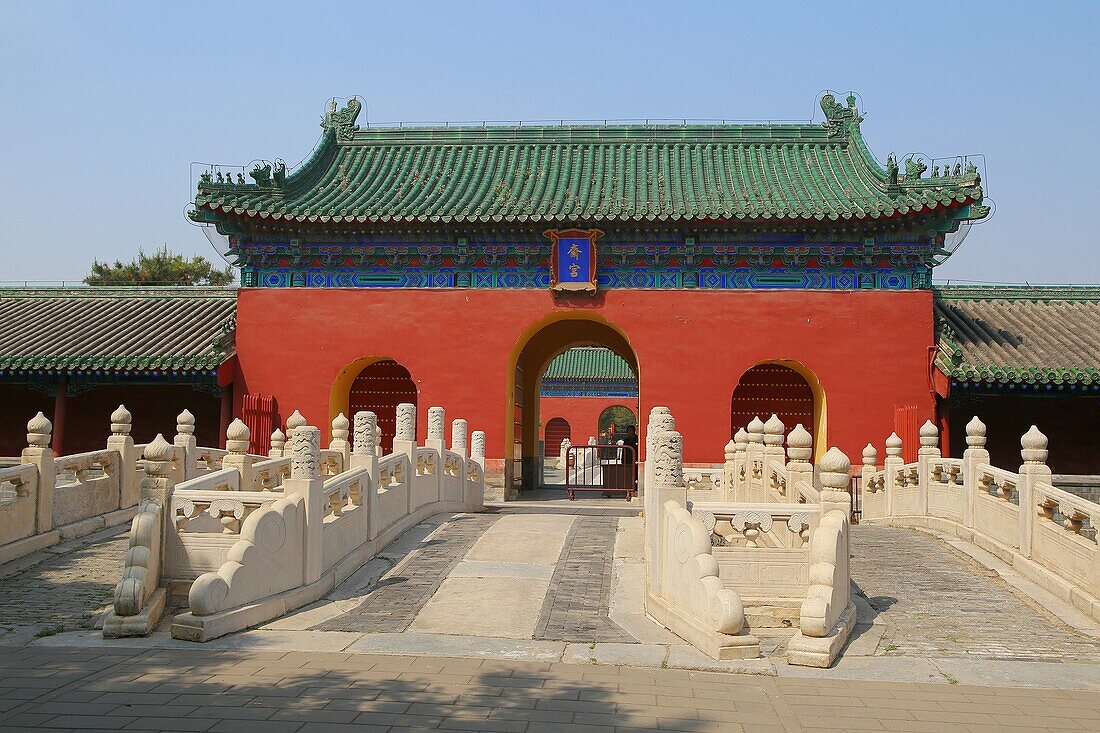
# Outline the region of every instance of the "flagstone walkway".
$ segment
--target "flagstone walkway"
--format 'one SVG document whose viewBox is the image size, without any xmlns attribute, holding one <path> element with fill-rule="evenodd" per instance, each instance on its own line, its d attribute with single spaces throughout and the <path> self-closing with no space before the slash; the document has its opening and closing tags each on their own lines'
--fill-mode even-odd
<svg viewBox="0 0 1100 733">
<path fill-rule="evenodd" d="M 852 577 L 885 627 L 885 634 L 874 653 L 882 655 L 1059 661 L 1074 660 L 1100 662 L 1100 640 L 1076 632 L 1039 603 L 1015 591 L 995 573 L 936 538 L 919 531 L 864 524 L 851 528 Z"/>
<path fill-rule="evenodd" d="M 308 627 L 312 630 L 372 633 L 402 632 L 577 642 L 637 642 L 609 619 L 613 553 L 619 517 L 566 514 L 561 508 L 553 512 L 518 511 L 456 516 L 442 523 L 383 576 L 357 590 L 364 594 L 358 605 L 348 610 L 340 601 L 342 589 L 336 589 L 330 604 L 321 604 L 302 616 L 306 620 L 335 614 Z M 293 618 L 273 624 L 287 629 Z"/>
</svg>

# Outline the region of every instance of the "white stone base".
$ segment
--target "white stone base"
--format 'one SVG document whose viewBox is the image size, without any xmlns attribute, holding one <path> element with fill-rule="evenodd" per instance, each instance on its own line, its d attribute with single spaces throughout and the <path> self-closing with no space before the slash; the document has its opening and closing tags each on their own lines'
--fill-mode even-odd
<svg viewBox="0 0 1100 733">
<path fill-rule="evenodd" d="M 119 617 L 112 608 L 105 614 L 103 622 L 103 638 L 143 637 L 150 634 L 156 626 L 164 610 L 167 595 L 164 588 L 158 588 L 148 600 L 143 610 L 138 615 Z"/>
<path fill-rule="evenodd" d="M 830 668 L 847 641 L 856 624 L 856 608 L 854 603 L 850 602 L 826 637 L 810 637 L 803 635 L 800 629 L 788 643 L 788 664 L 821 668 Z"/>
<path fill-rule="evenodd" d="M 646 611 L 652 618 L 714 660 L 754 659 L 760 656 L 760 648 L 759 639 L 743 630 L 737 635 L 724 634 L 706 628 L 703 624 L 673 608 L 660 598 L 647 594 L 646 601 Z"/>
</svg>

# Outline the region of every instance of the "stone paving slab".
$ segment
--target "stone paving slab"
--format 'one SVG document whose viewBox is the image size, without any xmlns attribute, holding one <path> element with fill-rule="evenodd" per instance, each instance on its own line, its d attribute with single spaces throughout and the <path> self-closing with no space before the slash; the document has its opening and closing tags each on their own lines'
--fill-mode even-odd
<svg viewBox="0 0 1100 733">
<path fill-rule="evenodd" d="M 526 639 L 533 638 L 539 613 L 549 585 L 548 580 L 519 577 L 448 577 L 418 614 L 408 628 L 412 632 Z"/>
<path fill-rule="evenodd" d="M 1084 691 L 941 684 L 755 677 L 657 668 L 606 667 L 557 663 L 312 652 L 248 652 L 204 647 L 193 650 L 32 648 L 5 649 L 0 655 L 0 706 L 5 730 L 62 730 L 102 728 L 136 730 L 285 731 L 313 730 L 398 731 L 427 728 L 518 731 L 618 732 L 638 730 L 783 732 L 861 730 L 922 731 L 1048 731 L 1089 730 L 1095 721 L 1096 693 Z"/>
<path fill-rule="evenodd" d="M 619 518 L 614 516 L 578 516 L 570 531 L 555 570 L 535 631 L 535 638 L 587 643 L 598 642 L 631 643 L 637 641 L 609 618 L 615 538 Z"/>
<path fill-rule="evenodd" d="M 553 575 L 554 566 L 537 565 L 526 563 L 479 561 L 463 561 L 458 563 L 450 573 L 448 577 L 517 577 L 550 581 Z"/>
<path fill-rule="evenodd" d="M 312 626 L 313 630 L 356 632 L 397 632 L 406 630 L 420 611 L 441 586 L 448 573 L 463 557 L 468 550 L 499 517 L 491 514 L 457 515 L 441 525 L 425 539 L 418 541 L 412 554 L 405 556 L 393 570 L 384 575 L 361 603 L 352 610 Z"/>
</svg>

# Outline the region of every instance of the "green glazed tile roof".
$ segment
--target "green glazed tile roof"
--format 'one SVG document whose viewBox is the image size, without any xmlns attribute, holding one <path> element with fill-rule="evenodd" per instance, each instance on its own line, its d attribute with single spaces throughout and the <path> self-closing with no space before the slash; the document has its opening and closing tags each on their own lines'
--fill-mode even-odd
<svg viewBox="0 0 1100 733">
<path fill-rule="evenodd" d="M 940 287 L 935 290 L 935 310 L 938 334 L 937 367 L 954 381 L 1009 385 L 1100 385 L 1100 287 Z"/>
<path fill-rule="evenodd" d="M 153 370 L 206 371 L 215 369 L 232 355 L 236 292 L 234 288 L 87 288 L 35 288 L 0 290 L 0 372 L 31 371 L 71 372 L 78 371 L 149 371 Z"/>
<path fill-rule="evenodd" d="M 555 357 L 548 366 L 543 378 L 545 380 L 629 381 L 635 381 L 635 375 L 626 361 L 612 350 L 600 347 L 574 347 Z"/>
<path fill-rule="evenodd" d="M 328 112 L 322 142 L 304 164 L 288 176 L 284 166 L 258 167 L 250 182 L 228 182 L 202 175 L 191 217 L 207 222 L 236 217 L 299 223 L 367 224 L 413 222 L 528 222 L 541 224 L 657 220 L 869 220 L 950 209 L 957 219 L 981 218 L 987 214 L 977 169 L 961 165 L 933 178 L 923 176 L 924 168 L 916 164 L 899 173 L 892 159 L 883 168 L 864 145 L 853 97 L 845 108 L 828 95 L 821 101 L 828 120 L 823 124 L 622 125 L 361 128 L 354 124 L 358 106 Z"/>
</svg>

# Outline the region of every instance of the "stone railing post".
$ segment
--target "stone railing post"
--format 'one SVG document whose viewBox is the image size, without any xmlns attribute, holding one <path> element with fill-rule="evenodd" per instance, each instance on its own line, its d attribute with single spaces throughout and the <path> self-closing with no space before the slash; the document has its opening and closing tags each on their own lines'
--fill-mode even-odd
<svg viewBox="0 0 1100 733">
<path fill-rule="evenodd" d="M 188 480 L 197 476 L 197 441 L 194 435 L 196 422 L 194 415 L 189 410 L 185 409 L 177 416 L 176 434 L 173 440 L 173 444 L 182 448 L 184 452 L 183 459 L 183 470 L 184 480 Z"/>
<path fill-rule="evenodd" d="M 1048 456 L 1048 438 L 1033 424 L 1030 429 L 1021 437 L 1021 455 L 1023 462 L 1019 470 L 1020 480 L 1018 485 L 1019 499 L 1019 516 L 1020 550 L 1024 557 L 1031 557 L 1032 551 L 1034 520 L 1037 513 L 1034 487 L 1037 482 L 1051 483 L 1052 472 L 1046 463 Z"/>
<path fill-rule="evenodd" d="M 975 494 L 978 489 L 980 476 L 978 466 L 984 464 L 988 465 L 990 458 L 986 445 L 986 425 L 975 415 L 966 426 L 966 441 L 967 447 L 963 454 L 963 464 L 962 468 L 963 488 L 965 497 L 963 524 L 969 528 L 974 528 L 974 512 Z"/>
<path fill-rule="evenodd" d="M 737 444 L 732 437 L 724 447 L 723 455 L 724 459 L 722 473 L 722 489 L 721 496 L 724 501 L 734 501 L 735 491 L 735 468 Z"/>
<path fill-rule="evenodd" d="M 326 505 L 320 468 L 320 430 L 314 426 L 305 425 L 295 428 L 290 441 L 291 463 L 291 477 L 283 482 L 284 498 L 299 493 L 304 499 L 305 510 L 303 546 L 303 584 L 307 585 L 318 580 L 323 572 L 323 534 Z"/>
<path fill-rule="evenodd" d="M 347 417 L 341 412 L 332 420 L 331 427 L 331 434 L 332 438 L 329 445 L 329 449 L 340 453 L 342 461 L 338 473 L 348 470 L 349 466 L 350 450 L 350 444 L 348 440 L 349 434 L 350 423 Z"/>
<path fill-rule="evenodd" d="M 153 441 L 146 445 L 143 452 L 144 464 L 144 476 L 141 480 L 141 500 L 150 499 L 158 501 L 162 508 L 159 517 L 159 525 L 155 530 L 160 538 L 160 555 L 157 564 L 162 573 L 165 567 L 165 553 L 168 543 L 166 534 L 169 528 L 175 530 L 174 516 L 172 518 L 172 493 L 175 485 L 183 480 L 183 449 L 167 442 L 161 434 L 157 434 Z M 160 578 L 150 581 L 159 585 Z"/>
<path fill-rule="evenodd" d="M 222 462 L 222 467 L 236 469 L 240 475 L 240 491 L 251 491 L 253 478 L 252 467 L 252 458 L 248 453 L 250 442 L 250 430 L 243 421 L 237 417 L 229 426 L 226 432 L 226 448 L 227 452 Z"/>
<path fill-rule="evenodd" d="M 445 411 L 443 407 L 433 406 L 428 409 L 428 431 L 425 446 L 435 451 L 436 461 L 436 467 L 434 475 L 436 501 L 443 501 L 445 494 L 444 486 L 445 466 L 445 441 L 444 437 L 445 425 Z M 452 446 L 455 441 L 452 436 Z M 454 427 L 452 423 L 452 434 Z"/>
<path fill-rule="evenodd" d="M 812 436 L 800 422 L 791 431 L 787 437 L 787 450 L 788 462 L 786 466 L 787 477 L 786 498 L 787 502 L 798 503 L 798 484 L 804 482 L 813 487 L 812 446 Z"/>
<path fill-rule="evenodd" d="M 284 457 L 284 453 L 286 441 L 286 436 L 280 428 L 276 428 L 272 433 L 270 437 L 270 446 L 268 454 L 268 458 L 280 458 Z"/>
<path fill-rule="evenodd" d="M 56 472 L 53 452 L 50 446 L 52 435 L 52 423 L 41 411 L 27 423 L 27 439 L 28 447 L 23 450 L 21 456 L 21 464 L 34 464 L 38 473 L 36 507 L 36 533 L 49 532 L 53 527 L 53 516 L 54 488 L 56 484 Z"/>
<path fill-rule="evenodd" d="M 653 473 L 653 462 L 652 458 L 658 436 L 662 432 L 675 429 L 675 421 L 669 409 L 663 406 L 658 406 L 651 409 L 646 432 L 646 452 L 643 475 L 644 479 L 642 489 L 644 493 L 652 485 Z"/>
<path fill-rule="evenodd" d="M 466 419 L 457 419 L 452 421 L 451 426 L 451 451 L 458 454 L 460 458 L 458 470 L 462 478 L 463 494 L 465 498 L 466 467 L 468 456 L 468 424 Z"/>
<path fill-rule="evenodd" d="M 468 422 L 464 419 L 457 419 L 452 421 L 451 442 L 451 451 L 456 453 L 466 460 L 468 453 L 467 439 L 468 427 Z"/>
<path fill-rule="evenodd" d="M 767 466 L 774 461 L 785 466 L 786 460 L 786 455 L 784 447 L 784 435 L 786 427 L 774 412 L 764 424 L 764 440 L 763 463 L 764 469 L 762 476 L 763 497 L 768 501 L 775 501 L 775 497 L 771 490 L 769 481 L 770 471 Z"/>
<path fill-rule="evenodd" d="M 747 455 L 749 435 L 745 428 L 738 428 L 733 438 L 734 445 L 733 474 L 731 481 L 731 501 L 747 501 L 748 493 L 748 462 Z"/>
<path fill-rule="evenodd" d="M 937 427 L 931 420 L 927 420 L 921 427 L 919 431 L 921 446 L 918 451 L 918 505 L 917 512 L 919 516 L 926 516 L 928 512 L 928 499 L 932 470 L 931 463 L 942 456 L 939 446 L 939 431 Z"/>
<path fill-rule="evenodd" d="M 653 463 L 652 484 L 648 493 L 652 496 L 654 512 L 646 515 L 647 534 L 652 544 L 651 550 L 653 561 L 647 564 L 650 575 L 649 580 L 652 594 L 660 594 L 663 586 L 664 569 L 659 560 L 668 554 L 662 550 L 674 539 L 667 536 L 666 517 L 664 505 L 670 500 L 686 509 L 687 491 L 683 478 L 682 435 L 674 430 L 661 430 L 654 438 L 651 459 Z"/>
<path fill-rule="evenodd" d="M 643 552 L 647 567 L 652 566 L 654 558 L 653 552 L 657 529 L 657 525 L 661 522 L 660 513 L 654 481 L 654 461 L 657 439 L 663 432 L 675 430 L 675 421 L 668 407 L 655 405 L 650 411 L 645 434 L 645 460 L 641 468 L 642 474 L 642 484 L 643 512 L 646 528 Z"/>
<path fill-rule="evenodd" d="M 416 451 L 417 445 L 415 440 L 416 422 L 416 406 L 411 403 L 402 403 L 397 406 L 396 413 L 396 433 L 393 442 L 393 453 L 406 455 L 408 459 L 408 470 L 406 474 L 410 490 L 406 492 L 409 502 L 406 508 L 406 514 L 411 512 L 412 493 L 411 488 L 416 469 Z"/>
<path fill-rule="evenodd" d="M 762 464 L 764 452 L 764 422 L 757 416 L 752 419 L 747 426 L 748 440 L 746 451 L 746 499 L 751 502 L 764 501 Z"/>
<path fill-rule="evenodd" d="M 885 441 L 886 455 L 884 462 L 884 488 L 885 492 L 884 511 L 885 516 L 892 516 L 892 504 L 895 491 L 899 486 L 897 482 L 897 473 L 905 463 L 902 457 L 903 441 L 894 431 Z"/>
<path fill-rule="evenodd" d="M 850 472 L 850 459 L 841 451 L 834 447 L 823 455 L 819 464 L 821 489 L 821 494 L 820 498 L 822 517 L 832 510 L 840 511 L 844 514 L 845 518 L 850 520 L 851 510 L 851 497 L 849 490 L 851 481 Z"/>
<path fill-rule="evenodd" d="M 184 480 L 182 461 L 182 449 L 167 442 L 159 432 L 152 442 L 148 443 L 143 452 L 145 475 L 141 482 L 141 498 L 152 498 L 160 501 L 170 512 L 170 500 L 173 487 Z"/>
<path fill-rule="evenodd" d="M 374 412 L 360 411 L 353 416 L 353 441 L 350 459 L 350 469 L 365 468 L 370 476 L 369 486 L 365 498 L 367 514 L 368 535 L 372 540 L 379 531 L 377 510 L 378 496 L 378 464 L 379 458 L 377 454 L 377 418 Z"/>
<path fill-rule="evenodd" d="M 288 443 L 293 436 L 293 432 L 298 428 L 307 425 L 307 421 L 301 413 L 296 409 L 286 421 L 286 439 Z"/>
<path fill-rule="evenodd" d="M 471 432 L 471 441 L 470 460 L 479 465 L 483 472 L 485 467 L 486 436 L 484 431 L 479 430 Z"/>
<path fill-rule="evenodd" d="M 561 441 L 559 455 L 559 468 L 564 471 L 568 471 L 568 457 L 569 449 L 571 446 L 571 442 L 569 438 L 565 438 Z"/>
<path fill-rule="evenodd" d="M 119 456 L 118 481 L 119 495 L 119 508 L 123 509 L 138 505 L 141 497 L 140 486 L 140 477 L 137 470 L 138 457 L 134 442 L 131 436 L 132 414 L 121 404 L 111 415 L 111 435 L 107 441 L 107 449 L 117 452 Z"/>
<path fill-rule="evenodd" d="M 872 478 L 877 471 L 878 452 L 873 444 L 869 443 L 865 446 L 862 452 L 861 483 L 861 490 L 865 497 L 868 492 Z"/>
</svg>

